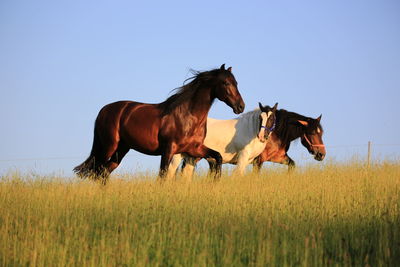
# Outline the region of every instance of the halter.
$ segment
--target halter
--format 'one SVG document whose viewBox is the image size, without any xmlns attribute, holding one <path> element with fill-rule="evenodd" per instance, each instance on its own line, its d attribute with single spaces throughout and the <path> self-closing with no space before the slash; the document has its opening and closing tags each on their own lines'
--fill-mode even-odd
<svg viewBox="0 0 400 267">
<path fill-rule="evenodd" d="M 275 121 L 271 128 L 269 128 L 265 126 L 261 126 L 260 128 L 263 128 L 271 132 L 275 129 L 276 125 L 276 121 Z"/>
<path fill-rule="evenodd" d="M 303 135 L 308 144 L 312 147 L 325 147 L 325 145 L 323 144 L 312 144 L 307 137 L 305 133 L 304 135 Z"/>
<path fill-rule="evenodd" d="M 259 132 L 258 137 L 261 142 L 265 142 L 267 140 L 264 137 L 264 131 L 266 130 L 270 132 L 269 133 L 267 139 L 271 134 L 274 129 L 275 129 L 275 125 L 276 121 L 274 121 L 274 123 L 271 128 L 269 128 L 265 126 L 261 125 L 260 127 L 260 131 Z M 266 112 L 262 112 L 261 115 L 262 113 L 266 114 L 267 118 L 266 116 L 266 124 L 268 121 L 269 117 Z M 263 137 L 260 137 L 261 131 L 263 136 Z M 263 128 L 264 130 L 262 130 Z"/>
</svg>

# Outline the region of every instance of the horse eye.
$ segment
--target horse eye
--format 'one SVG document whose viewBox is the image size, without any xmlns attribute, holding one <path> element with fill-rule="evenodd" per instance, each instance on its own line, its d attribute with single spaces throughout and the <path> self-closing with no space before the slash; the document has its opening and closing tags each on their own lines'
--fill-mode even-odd
<svg viewBox="0 0 400 267">
<path fill-rule="evenodd" d="M 230 84 L 230 83 L 225 81 L 223 84 L 226 86 L 229 86 Z"/>
</svg>

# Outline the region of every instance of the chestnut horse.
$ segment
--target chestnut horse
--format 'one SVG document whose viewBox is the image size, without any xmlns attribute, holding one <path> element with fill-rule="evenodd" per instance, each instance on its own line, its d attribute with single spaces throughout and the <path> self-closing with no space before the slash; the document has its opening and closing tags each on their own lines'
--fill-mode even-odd
<svg viewBox="0 0 400 267">
<path fill-rule="evenodd" d="M 259 171 L 262 166 L 263 162 L 268 161 L 288 165 L 289 171 L 295 167 L 295 163 L 287 154 L 291 142 L 300 137 L 302 145 L 308 150 L 310 154 L 314 155 L 314 159 L 321 161 L 324 159 L 326 152 L 322 139 L 323 131 L 320 121 L 322 115 L 315 119 L 281 109 L 276 111 L 276 126 L 269 139 L 263 151 L 253 162 L 254 171 Z"/>
<path fill-rule="evenodd" d="M 193 157 L 212 158 L 216 161 L 215 168 L 211 171 L 215 172 L 215 177 L 220 177 L 222 158 L 218 152 L 207 147 L 203 144 L 206 134 L 206 124 L 208 112 L 215 99 L 219 99 L 232 108 L 235 114 L 239 114 L 243 112 L 245 104 L 238 90 L 236 80 L 230 68 L 226 69 L 224 63 L 220 68 L 202 72 L 193 71 L 194 76 L 189 78 L 190 82 L 175 90 L 178 91 L 162 103 L 151 104 L 128 101 L 120 101 L 106 105 L 100 111 L 95 122 L 93 146 L 89 157 L 81 164 L 73 169 L 78 176 L 99 179 L 105 184 L 110 173 L 118 166 L 130 148 L 149 155 L 161 155 L 159 177 L 164 178 L 173 155 L 179 153 L 185 153 Z"/>
</svg>

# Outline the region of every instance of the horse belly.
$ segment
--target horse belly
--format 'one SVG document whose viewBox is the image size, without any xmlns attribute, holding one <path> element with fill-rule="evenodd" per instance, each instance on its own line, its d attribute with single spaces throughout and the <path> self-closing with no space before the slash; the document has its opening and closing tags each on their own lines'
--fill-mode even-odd
<svg viewBox="0 0 400 267">
<path fill-rule="evenodd" d="M 286 152 L 284 148 L 280 146 L 275 143 L 268 141 L 265 148 L 260 155 L 260 158 L 261 162 L 269 161 L 276 162 L 280 162 L 284 157 L 285 159 Z"/>
<path fill-rule="evenodd" d="M 160 121 L 159 116 L 159 111 L 150 104 L 142 104 L 142 105 L 133 109 L 129 113 L 124 119 L 122 123 L 121 132 L 121 139 L 131 148 L 145 154 L 154 155 L 160 155 L 158 137 Z"/>
<path fill-rule="evenodd" d="M 243 147 L 242 146 L 238 146 L 237 148 L 237 152 L 233 158 L 229 161 L 226 163 L 237 164 L 239 161 L 249 165 L 253 160 L 263 152 L 265 148 L 265 143 L 262 143 L 256 139 L 249 144 Z"/>
<path fill-rule="evenodd" d="M 222 157 L 224 163 L 234 163 L 237 159 L 237 150 L 233 147 L 232 147 L 235 134 L 235 126 L 238 120 L 219 120 L 208 118 L 207 125 L 207 133 L 204 141 L 204 145 L 220 153 Z"/>
<path fill-rule="evenodd" d="M 212 139 L 206 137 L 206 138 L 204 141 L 204 145 L 220 153 L 223 160 L 223 163 L 232 163 L 232 160 L 233 162 L 237 155 L 237 153 L 235 152 L 230 152 L 227 150 L 226 143 L 224 142 L 219 142 L 214 139 L 215 140 L 210 140 Z"/>
</svg>

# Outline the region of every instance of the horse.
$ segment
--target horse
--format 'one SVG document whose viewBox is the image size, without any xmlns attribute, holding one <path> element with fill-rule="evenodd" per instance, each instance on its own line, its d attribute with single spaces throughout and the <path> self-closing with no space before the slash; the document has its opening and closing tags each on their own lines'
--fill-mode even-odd
<svg viewBox="0 0 400 267">
<path fill-rule="evenodd" d="M 203 144 L 218 152 L 222 155 L 222 163 L 229 163 L 237 165 L 235 173 L 239 175 L 243 175 L 246 166 L 252 162 L 265 148 L 266 142 L 275 127 L 275 114 L 278 104 L 277 102 L 274 107 L 264 106 L 259 102 L 259 109 L 246 113 L 235 119 L 227 120 L 219 120 L 211 118 L 207 118 L 207 134 Z M 183 157 L 184 158 L 183 175 L 189 180 L 193 173 L 195 165 L 200 159 L 196 159 L 184 154 L 178 154 L 174 156 L 170 166 L 168 176 L 169 178 L 173 176 Z M 211 159 L 207 159 L 211 168 L 214 163 Z"/>
<path fill-rule="evenodd" d="M 91 178 L 95 180 L 101 179 L 103 184 L 106 183 L 111 172 L 116 169 L 128 151 L 132 149 L 148 155 L 161 155 L 159 178 L 163 181 L 173 155 L 177 153 L 185 153 L 193 157 L 206 158 L 213 158 L 216 163 L 213 170 L 216 178 L 220 177 L 222 158 L 218 152 L 205 146 L 203 142 L 206 135 L 206 122 L 208 113 L 215 99 L 225 102 L 232 109 L 235 114 L 239 114 L 244 111 L 245 105 L 237 86 L 237 82 L 232 72 L 232 66 L 225 70 L 225 63 L 219 68 L 201 72 L 192 70 L 193 76 L 184 82 L 191 81 L 176 89 L 175 93 L 167 98 L 164 102 L 153 104 L 130 101 L 119 101 L 104 106 L 100 111 L 95 121 L 93 145 L 89 157 L 81 164 L 74 168 L 74 172 L 82 178 Z"/>
<path fill-rule="evenodd" d="M 322 115 L 315 119 L 298 114 L 294 112 L 290 112 L 282 109 L 276 111 L 276 128 L 272 133 L 266 145 L 264 150 L 253 162 L 253 168 L 255 172 L 259 172 L 262 166 L 263 162 L 268 161 L 288 165 L 288 171 L 293 170 L 295 166 L 295 162 L 288 156 L 287 151 L 289 150 L 290 144 L 295 139 L 300 138 L 303 146 L 307 149 L 309 153 L 313 155 L 315 160 L 322 161 L 327 153 L 322 138 L 323 132 L 324 132 L 320 122 Z"/>
</svg>

